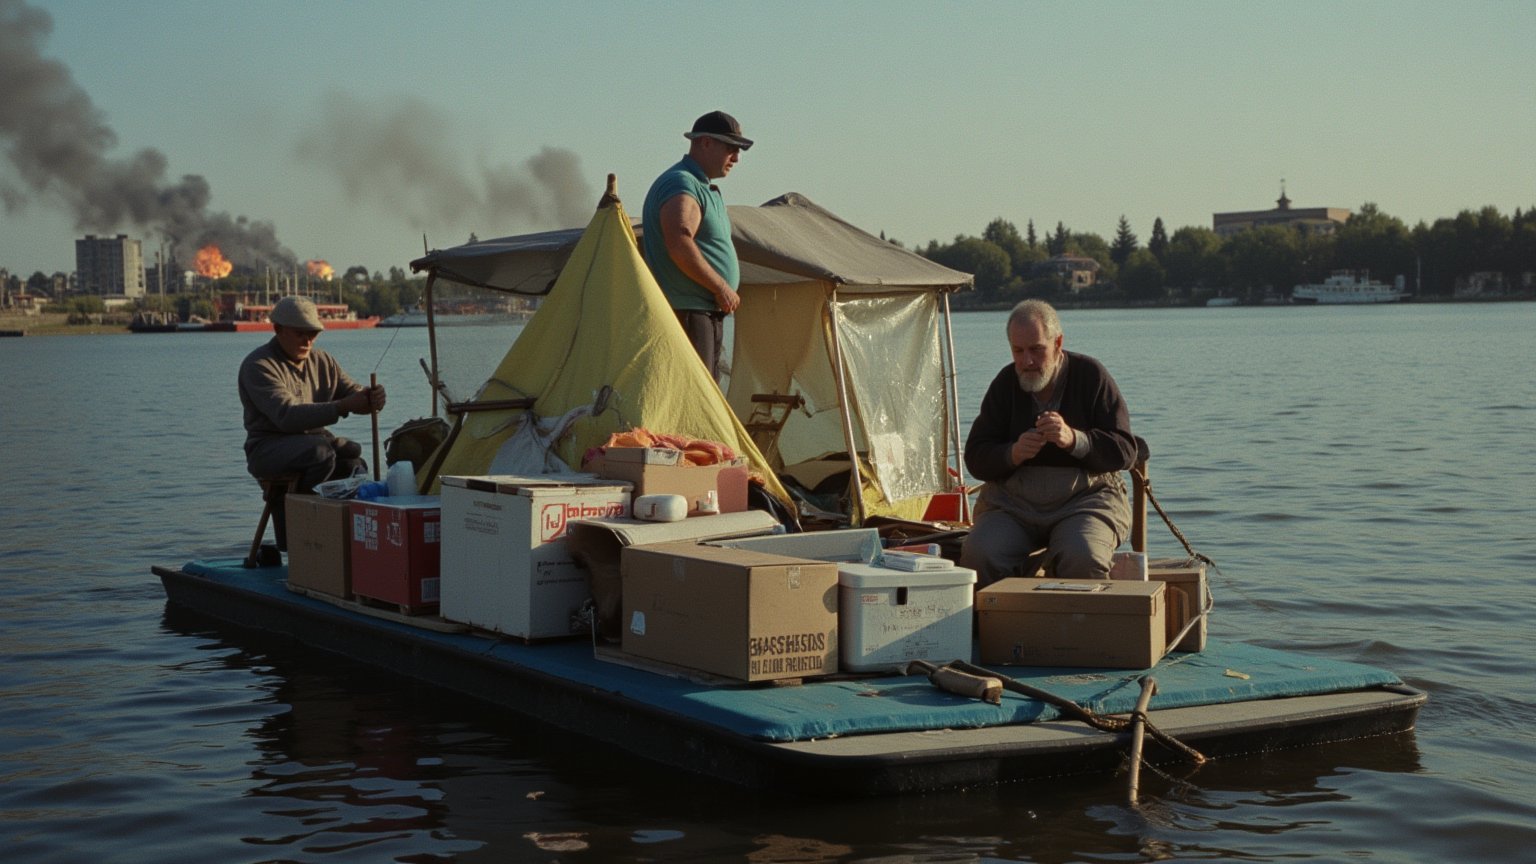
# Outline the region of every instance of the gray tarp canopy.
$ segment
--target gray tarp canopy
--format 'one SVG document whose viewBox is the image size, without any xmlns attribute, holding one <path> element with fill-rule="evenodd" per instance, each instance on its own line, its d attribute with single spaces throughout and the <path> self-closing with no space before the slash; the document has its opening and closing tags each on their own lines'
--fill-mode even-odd
<svg viewBox="0 0 1536 864">
<path fill-rule="evenodd" d="M 844 287 L 954 291 L 971 288 L 974 277 L 938 264 L 859 229 L 797 193 L 787 193 L 760 206 L 733 205 L 729 207 L 734 242 L 743 265 L 742 285 L 791 283 L 808 280 L 823 281 Z M 432 271 L 442 278 L 468 285 L 527 294 L 545 294 L 585 229 L 573 228 L 480 241 L 431 253 L 411 262 L 413 272 Z M 632 220 L 638 236 L 644 230 L 639 220 Z"/>
</svg>

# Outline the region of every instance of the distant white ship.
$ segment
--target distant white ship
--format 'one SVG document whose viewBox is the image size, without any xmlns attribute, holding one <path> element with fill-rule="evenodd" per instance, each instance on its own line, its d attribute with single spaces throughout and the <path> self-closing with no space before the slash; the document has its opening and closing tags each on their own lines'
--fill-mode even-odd
<svg viewBox="0 0 1536 864">
<path fill-rule="evenodd" d="M 1407 298 L 1401 275 L 1393 286 L 1370 279 L 1367 271 L 1337 270 L 1321 283 L 1295 285 L 1291 295 L 1291 303 L 1296 304 L 1315 305 L 1328 304 L 1359 304 L 1399 302 Z"/>
</svg>

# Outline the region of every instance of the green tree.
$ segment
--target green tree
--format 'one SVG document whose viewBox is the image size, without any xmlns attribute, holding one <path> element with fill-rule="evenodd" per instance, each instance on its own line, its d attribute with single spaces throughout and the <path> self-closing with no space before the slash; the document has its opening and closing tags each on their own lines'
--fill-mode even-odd
<svg viewBox="0 0 1536 864">
<path fill-rule="evenodd" d="M 1168 237 L 1161 217 L 1156 217 L 1147 247 L 1160 263 L 1164 262 L 1168 244 Z"/>
<path fill-rule="evenodd" d="M 1144 302 L 1155 302 L 1164 299 L 1164 274 L 1162 266 L 1157 259 L 1148 249 L 1137 249 L 1132 252 L 1120 269 L 1119 283 L 1127 299 Z"/>
<path fill-rule="evenodd" d="M 962 236 L 947 247 L 940 247 L 927 257 L 950 268 L 972 274 L 975 278 L 975 288 L 978 294 L 986 298 L 996 293 L 1007 281 L 1011 274 L 1011 263 L 1007 253 L 995 244 L 980 238 Z"/>
<path fill-rule="evenodd" d="M 40 271 L 35 271 L 26 281 L 27 293 L 40 296 L 48 296 L 52 293 L 48 290 L 51 285 L 51 279 L 45 274 Z"/>
<path fill-rule="evenodd" d="M 1010 263 L 1010 275 L 1019 273 L 1020 264 L 1028 265 L 1029 247 L 1014 225 L 1005 219 L 997 218 L 988 224 L 982 234 L 982 239 L 999 247 L 1008 255 Z"/>
<path fill-rule="evenodd" d="M 1119 267 L 1124 265 L 1134 251 L 1138 249 L 1138 237 L 1133 233 L 1126 217 L 1122 214 L 1119 220 L 1115 237 L 1109 249 L 1110 259 Z"/>
<path fill-rule="evenodd" d="M 1294 228 L 1278 226 L 1266 226 L 1241 232 L 1230 238 L 1224 247 L 1235 287 L 1246 289 L 1251 295 L 1266 291 L 1276 295 L 1288 295 L 1292 287 L 1302 279 L 1304 259 L 1300 234 Z"/>
<path fill-rule="evenodd" d="M 1062 222 L 1058 221 L 1055 231 L 1047 240 L 1047 251 L 1049 256 L 1061 255 L 1066 253 L 1069 240 L 1071 235 Z"/>
<path fill-rule="evenodd" d="M 1228 286 L 1226 262 L 1222 254 L 1223 241 L 1212 229 L 1191 226 L 1177 229 L 1169 241 L 1164 260 L 1166 275 L 1165 284 L 1191 290 L 1199 289 L 1217 290 Z"/>
</svg>

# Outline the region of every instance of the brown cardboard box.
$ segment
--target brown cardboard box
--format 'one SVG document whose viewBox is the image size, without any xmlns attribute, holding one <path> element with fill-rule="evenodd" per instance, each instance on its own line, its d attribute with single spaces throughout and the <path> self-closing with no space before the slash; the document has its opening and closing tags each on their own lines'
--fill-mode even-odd
<svg viewBox="0 0 1536 864">
<path fill-rule="evenodd" d="M 1157 558 L 1148 560 L 1148 578 L 1168 585 L 1167 605 L 1168 609 L 1166 631 L 1167 639 L 1171 641 L 1203 607 L 1207 591 L 1205 564 L 1192 559 L 1170 558 Z M 1172 650 L 1183 652 L 1199 652 L 1205 648 L 1209 619 L 1201 619 Z"/>
<path fill-rule="evenodd" d="M 1166 642 L 1166 586 L 1160 581 L 1073 580 L 1013 577 L 1001 580 L 977 592 L 977 604 L 980 636 L 980 657 L 982 664 L 1144 669 L 1153 666 L 1163 655 Z"/>
<path fill-rule="evenodd" d="M 629 546 L 622 551 L 623 607 L 623 653 L 744 681 L 756 681 L 830 674 L 838 669 L 838 565 L 753 551 L 683 543 Z"/>
<path fill-rule="evenodd" d="M 746 461 L 739 458 L 733 462 L 706 466 L 683 465 L 679 460 L 680 451 L 663 448 L 630 448 L 610 447 L 586 467 L 601 477 L 633 483 L 633 496 L 661 494 L 675 494 L 683 496 L 688 502 L 688 516 L 698 516 L 708 512 L 704 505 L 709 493 L 714 492 L 719 513 L 741 512 L 747 509 L 747 490 L 748 470 Z"/>
<path fill-rule="evenodd" d="M 289 585 L 346 599 L 351 598 L 349 519 L 349 501 L 306 494 L 285 495 L 288 545 L 288 581 Z"/>
</svg>

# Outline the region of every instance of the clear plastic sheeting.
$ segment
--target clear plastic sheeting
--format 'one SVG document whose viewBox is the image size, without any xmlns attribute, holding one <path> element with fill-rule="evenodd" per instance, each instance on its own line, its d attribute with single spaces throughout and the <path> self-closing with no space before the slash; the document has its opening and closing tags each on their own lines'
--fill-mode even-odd
<svg viewBox="0 0 1536 864">
<path fill-rule="evenodd" d="M 890 503 L 946 490 L 947 399 L 944 391 L 937 297 L 933 292 L 841 300 L 833 303 L 836 340 L 851 395 L 853 429 L 859 439 L 858 448 L 875 472 L 868 480 L 877 486 Z"/>
</svg>

